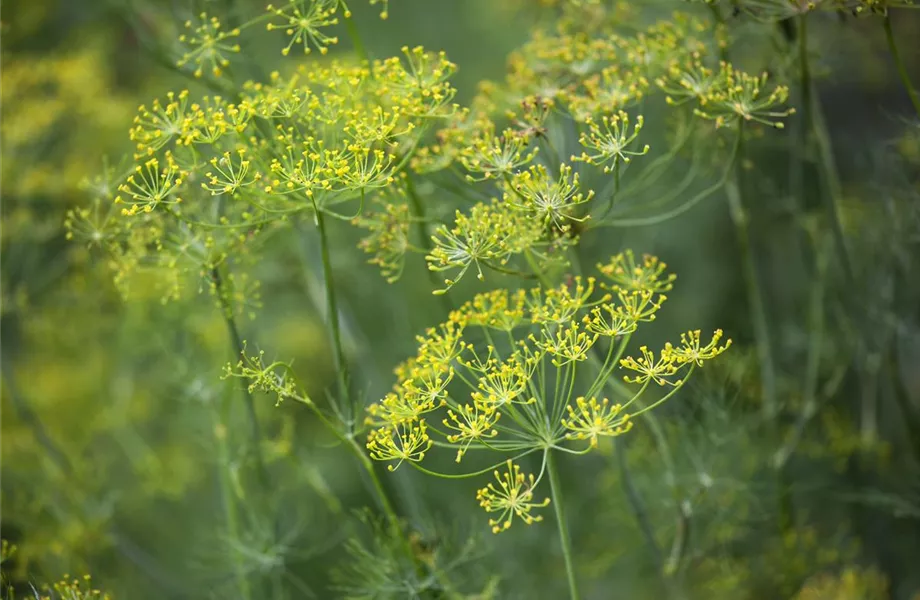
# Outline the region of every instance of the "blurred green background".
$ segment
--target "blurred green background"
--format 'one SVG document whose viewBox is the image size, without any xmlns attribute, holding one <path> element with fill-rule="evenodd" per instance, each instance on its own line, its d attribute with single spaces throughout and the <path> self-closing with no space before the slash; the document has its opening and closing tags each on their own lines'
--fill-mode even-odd
<svg viewBox="0 0 920 600">
<path fill-rule="evenodd" d="M 245 471 L 231 439 L 229 452 L 222 432 L 245 432 L 243 408 L 224 399 L 237 393 L 237 382 L 221 380 L 222 367 L 231 359 L 224 322 L 210 297 L 191 286 L 177 302 L 163 303 L 155 281 L 135 281 L 126 300 L 115 287 L 106 257 L 64 237 L 66 211 L 85 204 L 94 174 L 133 150 L 127 134 L 137 107 L 170 90 L 205 90 L 158 59 L 188 17 L 217 4 L 216 0 L 6 0 L 2 18 L 2 535 L 19 548 L 3 572 L 26 597 L 29 582 L 53 581 L 66 573 L 87 573 L 115 598 L 235 598 L 228 584 L 233 556 L 244 555 L 256 575 L 275 574 L 285 581 L 286 597 L 334 598 L 333 573 L 370 568 L 345 551 L 345 541 L 368 532 L 355 513 L 374 504 L 358 469 L 305 410 L 261 396 L 257 406 L 281 515 L 261 515 L 257 498 L 240 540 L 225 534 L 217 473 Z M 695 381 L 685 399 L 661 410 L 675 461 L 671 482 L 648 434 L 637 428 L 625 441 L 636 486 L 664 550 L 682 527 L 689 539 L 679 593 L 662 580 L 627 498 L 613 449 L 563 465 L 576 558 L 586 598 L 904 598 L 918 598 L 920 582 L 920 128 L 887 53 L 881 27 L 872 20 L 821 12 L 813 18 L 814 70 L 844 188 L 844 225 L 859 276 L 853 283 L 834 273 L 826 279 L 828 323 L 819 368 L 827 399 L 800 431 L 795 413 L 814 277 L 801 269 L 780 180 L 786 179 L 790 162 L 774 135 L 753 146 L 749 159 L 759 174 L 753 186 L 752 241 L 766 298 L 782 399 L 790 409 L 777 433 L 760 421 L 752 399 L 759 385 L 739 253 L 725 201 L 715 196 L 680 218 L 651 228 L 594 231 L 582 241 L 586 263 L 626 248 L 658 254 L 680 277 L 668 305 L 648 331 L 649 343 L 659 343 L 689 323 L 725 329 L 736 345 L 723 363 Z M 474 499 L 476 482 L 440 481 L 402 468 L 382 475 L 424 550 L 458 557 L 457 580 L 469 598 L 563 598 L 565 576 L 554 527 L 546 523 L 493 537 Z M 379 19 L 379 7 L 356 0 L 350 6 L 371 57 L 393 56 L 405 45 L 444 51 L 459 67 L 455 80 L 461 104 L 471 100 L 480 81 L 502 79 L 508 54 L 527 40 L 531 27 L 552 18 L 537 2 L 392 0 L 387 21 Z M 393 367 L 416 349 L 415 335 L 444 317 L 443 305 L 431 300 L 422 258 L 412 257 L 402 280 L 390 286 L 356 247 L 357 235 L 345 224 L 334 224 L 334 266 L 345 312 L 345 343 L 368 403 L 387 393 Z M 241 335 L 293 363 L 314 397 L 334 384 L 335 375 L 324 322 L 316 240 L 295 230 L 272 237 L 250 274 L 262 287 Z M 280 57 L 281 38 L 262 31 L 246 46 L 247 59 L 263 73 L 289 69 L 304 57 Z M 803 437 L 783 471 L 795 522 L 780 527 L 772 459 L 794 431 Z M 920 81 L 920 13 L 905 10 L 894 23 L 913 81 Z M 833 319 L 850 294 L 867 299 L 862 331 L 851 331 Z M 674 9 L 703 10 L 690 3 L 649 2 L 642 19 L 666 16 Z M 770 43 L 740 30 L 736 47 L 754 55 Z M 262 3 L 237 0 L 234 11 L 257 15 Z M 438 189 L 422 186 L 419 191 L 438 213 Z M 351 53 L 344 32 L 330 56 Z M 242 475 L 233 482 L 242 498 L 253 493 Z M 863 408 L 868 394 L 876 410 L 868 426 Z M 814 201 L 808 208 L 819 228 L 822 208 Z M 646 116 L 649 137 L 656 136 L 652 114 Z M 485 289 L 471 284 L 460 295 Z"/>
</svg>

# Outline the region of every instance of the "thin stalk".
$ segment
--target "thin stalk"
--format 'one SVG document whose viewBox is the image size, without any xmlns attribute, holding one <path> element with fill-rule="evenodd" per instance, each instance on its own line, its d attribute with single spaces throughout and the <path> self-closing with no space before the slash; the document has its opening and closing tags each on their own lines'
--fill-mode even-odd
<svg viewBox="0 0 920 600">
<path fill-rule="evenodd" d="M 218 454 L 221 468 L 219 473 L 221 496 L 224 507 L 227 531 L 228 536 L 235 541 L 239 540 L 239 523 L 232 481 L 229 472 L 229 452 L 226 429 L 219 423 L 215 423 L 215 436 L 218 440 Z M 234 576 L 240 597 L 244 600 L 252 599 L 252 592 L 239 551 L 231 550 Z"/>
<path fill-rule="evenodd" d="M 792 455 L 802 436 L 806 426 L 819 410 L 819 383 L 821 350 L 824 342 L 826 265 L 825 252 L 819 248 L 816 252 L 818 260 L 817 271 L 811 290 L 809 313 L 809 342 L 805 365 L 802 408 L 796 423 L 783 446 L 774 454 L 773 465 L 778 470 L 782 470 Z"/>
<path fill-rule="evenodd" d="M 615 451 L 623 490 L 642 534 L 653 555 L 656 566 L 660 569 L 662 565 L 662 551 L 654 535 L 654 531 L 649 517 L 642 500 L 633 482 L 627 460 L 626 455 L 625 443 L 619 436 L 614 439 Z"/>
<path fill-rule="evenodd" d="M 812 94 L 811 99 L 811 112 L 813 119 L 813 130 L 819 155 L 819 165 L 822 172 L 827 193 L 823 194 L 827 216 L 832 232 L 837 255 L 849 285 L 854 285 L 854 274 L 850 254 L 847 247 L 840 216 L 839 204 L 843 196 L 843 192 L 830 138 L 820 103 Z"/>
<path fill-rule="evenodd" d="M 808 14 L 801 14 L 796 21 L 789 20 L 780 22 L 780 28 L 789 45 L 790 53 L 793 49 L 793 42 L 797 42 L 799 72 L 798 101 L 800 107 L 799 118 L 793 120 L 794 135 L 789 135 L 789 178 L 790 212 L 792 216 L 794 233 L 805 272 L 812 272 L 815 259 L 810 252 L 811 241 L 808 230 L 804 225 L 806 221 L 804 214 L 809 193 L 806 189 L 812 156 L 812 121 L 813 95 L 808 43 Z"/>
<path fill-rule="evenodd" d="M 551 494 L 565 565 L 570 596 L 571 600 L 578 600 L 579 596 L 574 569 L 571 545 L 561 492 L 561 486 L 557 469 L 554 451 L 548 450 L 546 466 L 550 481 Z"/>
<path fill-rule="evenodd" d="M 408 548 L 408 542 L 403 535 L 398 516 L 390 499 L 379 477 L 378 477 L 373 464 L 364 451 L 353 438 L 349 437 L 348 440 L 349 449 L 353 452 L 370 479 L 378 501 L 393 531 L 394 535 L 398 536 L 403 544 Z M 411 550 L 409 554 L 411 557 Z"/>
<path fill-rule="evenodd" d="M 883 21 L 887 45 L 894 61 L 901 81 L 908 95 L 918 117 L 920 117 L 920 95 L 912 84 L 908 72 L 898 49 L 893 33 L 891 24 L 890 11 L 885 16 Z"/>
<path fill-rule="evenodd" d="M 421 241 L 421 246 L 427 256 L 432 250 L 432 243 L 427 228 L 427 217 L 424 205 L 421 200 L 416 190 L 412 174 L 407 170 L 405 172 L 406 190 L 415 219 L 415 225 L 417 234 Z M 436 273 L 426 268 L 429 277 L 436 290 L 443 285 L 443 282 L 439 281 Z M 447 312 L 453 309 L 453 305 L 446 293 L 438 296 Z"/>
<path fill-rule="evenodd" d="M 769 326 L 762 291 L 757 272 L 750 236 L 749 217 L 743 202 L 743 160 L 737 160 L 733 175 L 726 183 L 726 191 L 731 217 L 734 225 L 743 262 L 742 272 L 747 290 L 751 321 L 754 329 L 755 343 L 761 370 L 761 386 L 764 414 L 771 419 L 777 412 L 777 408 L 775 369 L 769 335 Z M 739 147 L 738 152 L 740 158 L 743 149 Z M 739 141 L 743 136 L 743 132 L 739 132 Z"/>
<path fill-rule="evenodd" d="M 842 197 L 842 188 L 830 139 L 820 102 L 815 93 L 811 73 L 808 49 L 807 15 L 803 14 L 798 21 L 798 55 L 800 74 L 800 87 L 802 110 L 800 148 L 796 151 L 799 155 L 798 168 L 794 172 L 793 189 L 799 196 L 798 203 L 803 202 L 805 197 L 805 166 L 808 162 L 807 157 L 812 144 L 812 134 L 818 153 L 818 167 L 825 190 L 822 196 L 837 255 L 849 284 L 853 282 L 852 262 L 846 243 L 840 218 L 839 203 Z M 795 207 L 801 211 L 800 204 Z M 805 242 L 803 249 L 808 248 Z"/>
<path fill-rule="evenodd" d="M 344 17 L 347 32 L 356 53 L 363 62 L 369 62 L 369 56 L 361 38 L 360 34 L 354 21 L 351 12 L 346 10 Z"/>
<path fill-rule="evenodd" d="M 525 249 L 524 255 L 529 267 L 531 268 L 534 274 L 540 282 L 543 287 L 547 289 L 553 287 L 553 284 L 537 263 L 529 249 Z"/>
<path fill-rule="evenodd" d="M 334 364 L 338 377 L 339 392 L 341 398 L 348 398 L 351 411 L 350 417 L 352 421 L 348 429 L 353 430 L 354 422 L 357 418 L 357 399 L 348 393 L 349 381 L 349 373 L 342 338 L 338 306 L 336 296 L 334 279 L 330 256 L 328 234 L 325 221 L 325 216 L 321 210 L 315 210 L 315 221 L 319 232 L 321 249 L 321 255 L 327 307 L 327 316 L 332 338 L 334 353 Z"/>
<path fill-rule="evenodd" d="M 603 218 L 607 218 L 613 209 L 617 200 L 618 200 L 620 193 L 620 163 L 618 159 L 614 164 L 613 175 L 613 190 L 609 198 L 608 202 Z"/>
<path fill-rule="evenodd" d="M 234 353 L 234 360 L 238 360 L 244 352 L 243 342 L 224 288 L 223 279 L 220 272 L 219 266 L 213 266 L 210 273 L 215 293 L 219 301 L 221 313 L 226 325 L 230 338 L 232 349 Z M 251 428 L 252 451 L 262 485 L 268 487 L 267 474 L 262 456 L 261 445 L 261 433 L 252 395 L 245 381 L 241 380 L 240 387 Z"/>
</svg>

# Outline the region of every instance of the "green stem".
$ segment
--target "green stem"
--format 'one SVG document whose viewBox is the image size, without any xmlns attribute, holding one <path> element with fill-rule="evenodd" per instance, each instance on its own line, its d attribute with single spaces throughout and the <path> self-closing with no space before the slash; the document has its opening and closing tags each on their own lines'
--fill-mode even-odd
<svg viewBox="0 0 920 600">
<path fill-rule="evenodd" d="M 794 231 L 806 271 L 815 260 L 809 255 L 810 241 L 804 215 L 809 194 L 806 190 L 807 173 L 809 173 L 812 150 L 813 99 L 811 73 L 808 49 L 808 33 L 807 14 L 803 14 L 797 19 L 798 29 L 789 28 L 797 38 L 797 44 L 799 68 L 799 90 L 800 118 L 793 120 L 797 135 L 790 137 L 790 146 L 789 150 L 790 166 L 789 182 L 790 188 L 790 210 L 793 217 Z"/>
<path fill-rule="evenodd" d="M 358 416 L 356 399 L 349 394 L 349 373 L 341 333 L 341 329 L 333 273 L 330 256 L 329 243 L 324 213 L 320 210 L 315 211 L 315 221 L 319 232 L 324 283 L 327 308 L 327 318 L 331 332 L 334 352 L 334 365 L 337 373 L 340 398 L 348 399 L 351 411 L 351 423 L 348 429 L 353 430 L 354 423 Z"/>
<path fill-rule="evenodd" d="M 633 482 L 627 460 L 625 443 L 619 435 L 614 441 L 618 469 L 620 473 L 622 487 L 643 536 L 653 555 L 656 566 L 662 568 L 662 551 L 654 535 L 654 531 L 649 517 L 642 500 Z"/>
<path fill-rule="evenodd" d="M 570 596 L 571 600 L 578 600 L 579 596 L 575 576 L 571 545 L 561 492 L 561 486 L 556 463 L 555 452 L 547 450 L 547 471 L 549 475 L 552 499 L 565 565 Z"/>
<path fill-rule="evenodd" d="M 920 117 L 920 95 L 912 84 L 906 67 L 901 57 L 893 34 L 889 12 L 885 16 L 883 21 L 887 44 L 898 71 L 899 76 L 904 87 L 916 112 L 918 117 Z"/>
<path fill-rule="evenodd" d="M 380 479 L 377 474 L 373 464 L 366 454 L 363 448 L 360 447 L 354 439 L 349 437 L 348 444 L 350 449 L 355 455 L 359 462 L 371 481 L 373 489 L 384 513 L 395 535 L 399 537 L 404 544 L 408 547 L 408 541 L 404 539 L 398 516 Z"/>
<path fill-rule="evenodd" d="M 369 62 L 369 56 L 363 42 L 359 32 L 351 14 L 350 11 L 346 11 L 344 18 L 347 32 L 356 53 L 362 61 Z"/>
<path fill-rule="evenodd" d="M 227 297 L 219 267 L 215 265 L 211 270 L 210 275 L 220 307 L 230 338 L 232 349 L 234 353 L 234 360 L 238 360 L 243 354 L 244 348 L 237 324 L 233 316 L 232 308 Z M 267 474 L 261 451 L 261 434 L 253 397 L 245 380 L 241 380 L 240 388 L 243 398 L 251 428 L 251 438 L 253 446 L 252 452 L 255 459 L 259 476 L 263 486 L 268 487 Z"/>
<path fill-rule="evenodd" d="M 805 187 L 805 178 L 811 138 L 809 134 L 813 119 L 812 114 L 812 89 L 808 51 L 807 15 L 803 14 L 799 19 L 798 38 L 798 53 L 800 76 L 799 88 L 801 108 L 801 117 L 797 120 L 798 134 L 799 132 L 798 148 L 791 148 L 791 154 L 798 156 L 792 174 L 791 186 L 797 212 L 801 213 L 806 198 Z M 802 216 L 798 213 L 797 218 Z"/>
<path fill-rule="evenodd" d="M 619 198 L 620 188 L 620 162 L 618 161 L 615 163 L 613 176 L 614 180 L 614 189 L 609 199 L 607 209 L 605 216 L 606 217 L 614 207 L 616 202 Z"/>
<path fill-rule="evenodd" d="M 742 271 L 747 291 L 751 319 L 754 330 L 755 341 L 761 372 L 762 395 L 764 414 L 771 419 L 777 411 L 775 368 L 772 355 L 769 326 L 761 287 L 758 276 L 750 237 L 749 216 L 743 203 L 743 160 L 738 160 L 732 177 L 726 184 L 726 192 L 732 221 L 735 227 L 743 262 Z M 743 132 L 739 131 L 739 139 L 743 138 Z M 739 159 L 743 148 L 739 148 Z"/>
<path fill-rule="evenodd" d="M 222 500 L 224 507 L 228 537 L 235 542 L 239 542 L 239 526 L 235 496 L 229 470 L 229 450 L 227 440 L 227 430 L 219 421 L 215 426 L 215 435 L 218 440 L 218 451 L 221 469 L 219 475 Z M 237 549 L 231 550 L 234 575 L 240 596 L 244 600 L 249 600 L 252 596 L 252 592 L 240 554 Z"/>
<path fill-rule="evenodd" d="M 548 289 L 554 286 L 545 273 L 540 267 L 538 263 L 537 263 L 529 249 L 525 249 L 524 255 L 529 267 L 531 268 L 534 274 L 540 282 L 543 287 Z"/>
<path fill-rule="evenodd" d="M 843 196 L 842 188 L 830 138 L 820 102 L 811 94 L 811 113 L 813 117 L 813 129 L 819 154 L 819 162 L 824 178 L 827 193 L 823 194 L 827 216 L 832 232 L 837 254 L 843 268 L 847 283 L 851 286 L 855 285 L 851 258 L 847 247 L 840 216 L 839 204 Z"/>
<path fill-rule="evenodd" d="M 406 190 L 415 219 L 415 226 L 417 234 L 421 241 L 421 246 L 427 256 L 432 252 L 432 242 L 427 229 L 427 217 L 424 205 L 421 200 L 417 192 L 412 175 L 407 169 L 405 172 Z M 443 285 L 438 279 L 437 273 L 426 268 L 429 277 L 436 290 Z M 439 295 L 444 308 L 448 312 L 453 309 L 453 305 L 447 295 Z"/>
</svg>

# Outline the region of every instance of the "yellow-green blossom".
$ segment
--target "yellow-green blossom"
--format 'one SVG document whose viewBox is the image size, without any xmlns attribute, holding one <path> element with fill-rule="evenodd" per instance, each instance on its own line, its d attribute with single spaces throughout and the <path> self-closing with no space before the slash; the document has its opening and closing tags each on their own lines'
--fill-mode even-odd
<svg viewBox="0 0 920 600">
<path fill-rule="evenodd" d="M 533 508 L 541 508 L 549 505 L 549 498 L 545 499 L 541 502 L 535 502 L 533 491 L 535 484 L 535 479 L 532 474 L 525 476 L 521 471 L 519 466 L 508 460 L 506 472 L 495 471 L 494 476 L 498 485 L 492 483 L 477 491 L 477 499 L 482 507 L 488 512 L 500 512 L 498 518 L 488 520 L 494 534 L 509 529 L 515 516 L 519 518 L 528 525 L 542 520 L 542 516 L 532 514 Z"/>
<path fill-rule="evenodd" d="M 578 397 L 575 402 L 575 409 L 570 404 L 566 407 L 568 414 L 568 419 L 562 419 L 561 424 L 570 432 L 565 436 L 570 439 L 589 440 L 591 448 L 596 448 L 598 443 L 598 437 L 613 437 L 629 431 L 633 427 L 633 422 L 629 420 L 629 415 L 623 412 L 623 407 L 619 404 L 610 405 L 608 398 L 604 398 L 599 404 L 594 397 L 587 400 L 583 397 Z"/>
</svg>

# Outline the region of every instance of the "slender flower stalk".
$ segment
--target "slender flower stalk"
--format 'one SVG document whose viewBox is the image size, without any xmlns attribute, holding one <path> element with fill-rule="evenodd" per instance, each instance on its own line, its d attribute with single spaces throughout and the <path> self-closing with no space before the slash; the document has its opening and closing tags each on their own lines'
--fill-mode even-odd
<svg viewBox="0 0 920 600">
<path fill-rule="evenodd" d="M 557 523 L 557 527 L 566 570 L 567 581 L 571 600 L 579 600 L 579 595 L 574 567 L 570 537 L 564 507 L 564 501 L 562 495 L 562 489 L 557 467 L 555 452 L 547 449 L 546 467 L 550 482 L 552 504 L 554 508 Z"/>
<path fill-rule="evenodd" d="M 778 408 L 776 392 L 776 377 L 770 338 L 770 331 L 762 287 L 758 276 L 752 243 L 750 237 L 750 218 L 743 199 L 744 180 L 743 175 L 743 161 L 739 161 L 732 177 L 726 185 L 726 195 L 728 200 L 730 216 L 734 225 L 743 263 L 742 272 L 747 291 L 750 314 L 760 366 L 761 390 L 765 417 L 772 418 L 776 415 Z M 743 151 L 743 141 L 739 150 L 739 156 Z M 739 139 L 744 135 L 739 131 Z"/>
<path fill-rule="evenodd" d="M 634 483 L 628 463 L 625 440 L 617 438 L 614 445 L 617 465 L 624 494 L 632 510 L 633 515 L 656 565 L 660 568 L 662 564 L 662 550 L 655 536 L 653 527 L 646 507 Z"/>
<path fill-rule="evenodd" d="M 340 315 L 337 301 L 333 271 L 331 263 L 329 241 L 325 216 L 321 210 L 315 210 L 315 220 L 319 234 L 327 310 L 327 318 L 332 338 L 334 362 L 337 376 L 340 399 L 349 403 L 351 424 L 352 430 L 357 416 L 357 400 L 349 391 L 349 376 L 348 365 L 341 334 Z"/>
<path fill-rule="evenodd" d="M 890 10 L 884 15 L 883 24 L 888 48 L 897 69 L 899 77 L 907 93 L 916 113 L 918 118 L 920 118 L 920 94 L 912 83 L 906 67 L 900 54 L 892 29 Z"/>
<path fill-rule="evenodd" d="M 345 21 L 346 29 L 348 35 L 352 42 L 355 52 L 362 62 L 369 62 L 370 58 L 353 17 L 352 13 L 347 8 L 343 16 Z"/>
<path fill-rule="evenodd" d="M 406 193 L 409 199 L 414 215 L 414 221 L 418 238 L 420 239 L 421 246 L 426 255 L 430 254 L 433 248 L 430 235 L 427 228 L 428 218 L 424 204 L 418 194 L 411 171 L 405 171 Z M 442 285 L 435 271 L 426 269 L 429 278 L 436 289 Z M 449 311 L 454 307 L 447 295 L 439 294 L 443 308 Z"/>
<path fill-rule="evenodd" d="M 218 455 L 218 475 L 227 531 L 227 537 L 232 541 L 238 541 L 240 532 L 239 519 L 240 508 L 237 503 L 230 472 L 230 456 L 227 432 L 226 426 L 219 421 L 215 421 L 214 428 L 214 434 L 217 441 Z M 247 600 L 252 598 L 252 590 L 240 552 L 231 551 L 233 575 L 240 598 Z"/>
</svg>

